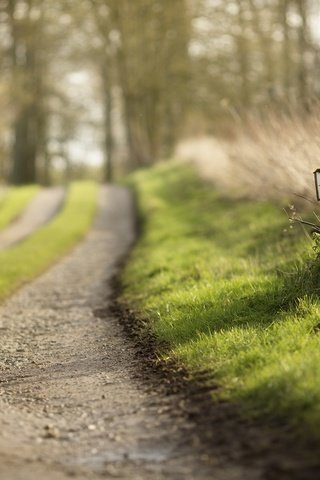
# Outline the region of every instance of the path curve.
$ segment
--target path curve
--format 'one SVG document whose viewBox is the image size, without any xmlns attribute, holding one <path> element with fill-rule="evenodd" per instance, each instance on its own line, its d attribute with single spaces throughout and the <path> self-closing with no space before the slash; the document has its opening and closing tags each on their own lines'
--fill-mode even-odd
<svg viewBox="0 0 320 480">
<path fill-rule="evenodd" d="M 94 227 L 84 242 L 52 269 L 11 297 L 0 309 L 1 354 L 0 365 L 0 479 L 6 480 L 64 480 L 71 477 L 78 479 L 118 478 L 132 480 L 173 480 L 212 479 L 213 467 L 216 480 L 236 478 L 224 469 L 217 468 L 217 458 L 211 458 L 199 447 L 200 442 L 191 422 L 177 415 L 174 405 L 152 382 L 142 382 L 135 349 L 125 336 L 116 318 L 98 314 L 107 310 L 111 291 L 110 282 L 116 271 L 118 262 L 128 250 L 134 238 L 134 219 L 131 197 L 126 189 L 119 187 L 109 187 L 102 190 L 99 200 L 100 208 Z"/>
<path fill-rule="evenodd" d="M 0 233 L 0 250 L 3 250 L 21 241 L 43 225 L 49 222 L 61 207 L 65 199 L 66 191 L 64 187 L 53 187 L 40 190 L 18 218 Z"/>
</svg>

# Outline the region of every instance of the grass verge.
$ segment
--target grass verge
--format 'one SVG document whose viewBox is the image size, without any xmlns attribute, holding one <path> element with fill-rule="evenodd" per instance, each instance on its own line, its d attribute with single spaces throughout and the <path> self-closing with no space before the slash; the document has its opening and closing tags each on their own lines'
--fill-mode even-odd
<svg viewBox="0 0 320 480">
<path fill-rule="evenodd" d="M 245 412 L 284 419 L 319 436 L 320 417 L 320 303 L 318 295 L 320 280 L 319 268 L 315 262 L 312 245 L 299 228 L 287 231 L 288 222 L 281 208 L 269 203 L 246 201 L 232 201 L 221 198 L 211 187 L 202 183 L 190 169 L 172 164 L 164 164 L 154 168 L 136 173 L 129 179 L 138 194 L 139 204 L 143 224 L 142 235 L 123 274 L 123 298 L 159 339 L 168 346 L 161 352 L 163 358 L 175 359 L 193 374 L 208 368 L 214 373 L 214 380 L 220 387 L 215 395 L 241 404 Z"/>
<path fill-rule="evenodd" d="M 88 182 L 74 182 L 70 187 L 65 205 L 59 214 L 48 224 L 40 229 L 21 243 L 14 246 L 7 250 L 0 253 L 0 299 L 6 296 L 23 283 L 31 279 L 40 273 L 84 236 L 91 224 L 96 207 L 96 201 L 97 187 L 94 183 Z"/>
<path fill-rule="evenodd" d="M 39 187 L 35 185 L 19 187 L 12 187 L 8 189 L 4 196 L 0 201 L 0 230 L 1 230 L 18 217 L 35 195 L 39 189 Z"/>
</svg>

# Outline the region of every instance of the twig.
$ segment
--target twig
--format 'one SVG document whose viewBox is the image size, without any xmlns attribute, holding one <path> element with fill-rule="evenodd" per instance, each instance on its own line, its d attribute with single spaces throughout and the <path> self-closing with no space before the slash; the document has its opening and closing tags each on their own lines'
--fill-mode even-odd
<svg viewBox="0 0 320 480">
<path fill-rule="evenodd" d="M 292 218 L 289 219 L 293 222 L 297 222 L 301 224 L 307 225 L 313 227 L 314 231 L 315 229 L 317 233 L 320 233 L 320 226 L 318 226 L 315 224 L 314 223 L 299 219 L 290 217 Z"/>
<path fill-rule="evenodd" d="M 307 197 L 304 195 L 296 193 L 294 193 L 294 195 L 303 199 L 315 205 L 319 205 L 318 202 L 308 197 Z"/>
</svg>

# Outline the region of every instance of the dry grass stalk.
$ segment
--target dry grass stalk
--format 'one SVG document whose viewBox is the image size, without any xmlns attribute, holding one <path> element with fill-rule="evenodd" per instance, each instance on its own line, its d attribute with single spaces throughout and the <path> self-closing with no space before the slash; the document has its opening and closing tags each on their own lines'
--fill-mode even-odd
<svg viewBox="0 0 320 480">
<path fill-rule="evenodd" d="M 235 139 L 230 141 L 211 137 L 199 137 L 182 141 L 177 148 L 177 155 L 181 158 L 195 161 L 203 176 L 214 181 L 217 185 L 233 195 L 252 198 L 281 200 L 296 196 L 311 200 L 315 200 L 313 172 L 320 165 L 320 108 L 315 111 L 307 114 L 298 111 L 284 114 L 273 111 L 266 112 L 264 116 L 248 115 L 235 125 Z"/>
</svg>

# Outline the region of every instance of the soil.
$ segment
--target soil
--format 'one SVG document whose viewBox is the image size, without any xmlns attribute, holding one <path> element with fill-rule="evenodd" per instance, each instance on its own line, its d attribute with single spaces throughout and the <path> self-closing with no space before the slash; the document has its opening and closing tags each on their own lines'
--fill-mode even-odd
<svg viewBox="0 0 320 480">
<path fill-rule="evenodd" d="M 286 426 L 270 429 L 242 418 L 235 407 L 224 403 L 214 404 L 205 385 L 206 371 L 197 382 L 190 382 L 183 371 L 156 361 L 154 341 L 150 337 L 142 338 L 137 334 L 133 314 L 117 303 L 113 280 L 135 237 L 133 203 L 129 192 L 121 187 L 103 187 L 99 197 L 99 212 L 93 228 L 85 240 L 70 254 L 42 276 L 23 288 L 3 304 L 0 310 L 1 352 L 0 365 L 0 480 L 49 480 L 114 478 L 136 480 L 193 479 L 238 480 L 319 478 L 317 461 L 307 455 L 306 447 L 296 442 Z"/>
<path fill-rule="evenodd" d="M 64 188 L 60 187 L 55 187 L 53 188 L 45 188 L 40 191 L 30 203 L 18 218 L 2 231 L 0 233 L 0 250 L 6 249 L 14 244 L 19 242 L 31 234 L 37 229 L 46 223 L 50 221 L 52 217 L 56 214 L 63 204 L 66 192 Z"/>
</svg>

